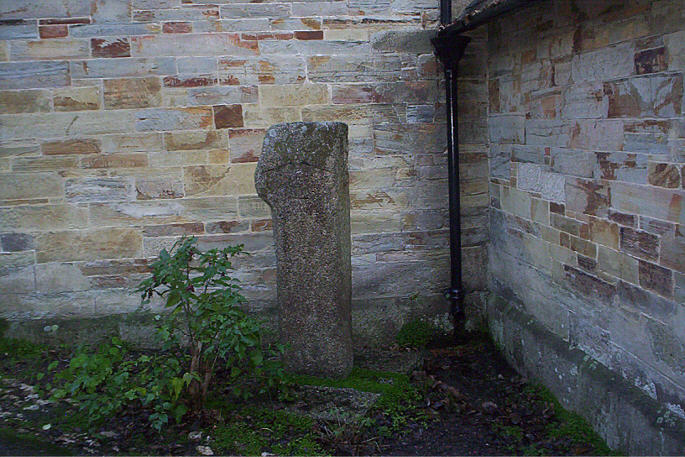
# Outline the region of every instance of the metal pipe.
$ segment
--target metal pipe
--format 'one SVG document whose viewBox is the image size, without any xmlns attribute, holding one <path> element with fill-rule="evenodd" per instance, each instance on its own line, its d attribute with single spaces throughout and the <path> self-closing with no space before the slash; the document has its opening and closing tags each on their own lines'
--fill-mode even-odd
<svg viewBox="0 0 685 457">
<path fill-rule="evenodd" d="M 451 36 L 447 39 L 439 35 L 431 41 L 435 48 L 435 53 L 444 66 L 446 101 L 448 169 L 449 214 L 450 226 L 450 287 L 446 290 L 445 294 L 450 306 L 450 312 L 454 321 L 456 334 L 463 323 L 465 315 L 464 310 L 464 296 L 462 276 L 461 245 L 460 190 L 459 161 L 458 108 L 458 64 L 471 38 L 460 36 Z M 446 26 L 451 20 L 451 0 L 441 0 L 441 23 Z"/>
</svg>

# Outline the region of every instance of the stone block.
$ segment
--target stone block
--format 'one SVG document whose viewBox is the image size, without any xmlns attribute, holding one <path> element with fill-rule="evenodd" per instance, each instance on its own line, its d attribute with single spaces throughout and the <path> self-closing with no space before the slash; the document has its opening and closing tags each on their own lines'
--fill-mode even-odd
<svg viewBox="0 0 685 457">
<path fill-rule="evenodd" d="M 378 32 L 371 37 L 371 45 L 373 50 L 385 52 L 401 52 L 415 54 L 428 54 L 434 52 L 430 41 L 435 35 L 434 30 L 410 30 L 406 31 L 396 30 Z"/>
<path fill-rule="evenodd" d="M 76 24 L 70 26 L 70 33 L 72 37 L 86 38 L 95 37 L 112 37 L 112 40 L 127 40 L 123 37 L 137 35 L 146 35 L 155 34 L 160 32 L 160 24 L 120 22 L 122 23 Z"/>
<path fill-rule="evenodd" d="M 584 82 L 595 81 L 603 81 L 632 75 L 634 71 L 634 45 L 630 41 L 613 46 L 605 47 L 592 51 L 575 55 L 572 61 L 572 74 L 573 80 L 576 84 Z"/>
<path fill-rule="evenodd" d="M 234 128 L 244 127 L 243 110 L 242 105 L 238 104 L 233 105 L 217 105 L 213 106 L 214 125 L 217 129 Z"/>
<path fill-rule="evenodd" d="M 107 58 L 70 62 L 69 69 L 72 78 L 77 79 L 100 78 L 137 77 L 142 77 L 154 75 L 169 75 L 176 74 L 175 60 L 171 57 L 152 57 L 146 58 L 109 59 Z"/>
<path fill-rule="evenodd" d="M 87 208 L 71 205 L 58 204 L 54 205 L 41 205 L 19 206 L 0 208 L 0 225 L 5 230 L 23 231 L 36 230 L 60 230 L 84 228 L 88 225 L 88 212 Z"/>
<path fill-rule="evenodd" d="M 55 173 L 49 173 L 4 173 L 0 174 L 0 200 L 24 200 L 61 197 L 64 191 L 62 181 Z"/>
<path fill-rule="evenodd" d="M 604 92 L 604 85 L 600 82 L 594 82 L 594 83 L 578 85 L 571 85 L 563 91 L 563 105 L 561 111 L 562 118 L 567 119 L 590 118 L 603 118 L 607 117 L 608 109 L 609 105 L 607 96 Z"/>
<path fill-rule="evenodd" d="M 142 237 L 139 231 L 129 228 L 105 228 L 84 231 L 44 232 L 36 236 L 36 258 L 39 263 L 58 261 L 71 261 L 126 258 L 139 257 L 142 251 Z"/>
<path fill-rule="evenodd" d="M 589 178 L 593 177 L 594 171 L 596 164 L 596 158 L 595 154 L 586 151 L 561 148 L 557 148 L 553 147 L 550 154 L 552 171 L 566 175 Z"/>
<path fill-rule="evenodd" d="M 525 117 L 521 115 L 496 115 L 488 117 L 488 124 L 490 141 L 494 143 L 525 143 L 526 138 L 525 123 Z"/>
<path fill-rule="evenodd" d="M 621 227 L 620 232 L 620 244 L 621 250 L 636 257 L 649 260 L 657 260 L 659 255 L 659 238 L 656 236 L 647 232 L 637 230 L 627 227 Z"/>
<path fill-rule="evenodd" d="M 0 62 L 0 89 L 23 89 L 36 88 L 59 87 L 67 86 L 70 82 L 69 75 L 69 66 L 67 62 Z"/>
<path fill-rule="evenodd" d="M 616 224 L 599 218 L 591 217 L 588 223 L 589 238 L 594 242 L 608 247 L 617 250 L 619 245 L 619 226 Z"/>
<path fill-rule="evenodd" d="M 247 221 L 238 222 L 240 221 L 217 221 L 205 224 L 205 229 L 206 233 L 211 234 L 236 233 L 245 232 L 250 229 L 250 223 Z"/>
<path fill-rule="evenodd" d="M 159 78 L 152 77 L 140 78 L 105 79 L 103 82 L 104 88 L 104 103 L 105 109 L 117 109 L 144 108 L 158 106 L 161 102 L 161 94 L 160 96 L 161 84 Z"/>
<path fill-rule="evenodd" d="M 256 162 L 261 154 L 263 141 L 265 134 L 265 130 L 261 129 L 233 129 L 229 131 L 230 159 L 232 163 Z"/>
<path fill-rule="evenodd" d="M 283 85 L 275 86 L 267 85 L 259 87 L 259 101 L 262 106 L 276 107 L 281 106 L 294 106 L 324 104 L 328 103 L 328 89 L 326 85 L 320 84 L 306 84 L 304 85 Z"/>
<path fill-rule="evenodd" d="M 129 179 L 121 178 L 108 178 L 95 177 L 91 178 L 77 178 L 67 179 L 65 185 L 65 193 L 67 201 L 71 203 L 87 203 L 134 200 L 135 196 L 132 183 Z"/>
<path fill-rule="evenodd" d="M 51 110 L 50 105 L 50 97 L 49 92 L 42 90 L 27 90 L 23 91 L 4 91 L 0 92 L 0 111 L 9 114 L 38 112 L 46 112 Z"/>
<path fill-rule="evenodd" d="M 572 129 L 568 123 L 559 120 L 541 119 L 525 119 L 525 141 L 527 145 L 569 147 Z"/>
<path fill-rule="evenodd" d="M 501 190 L 501 204 L 502 210 L 526 219 L 531 219 L 531 198 L 528 193 L 511 187 L 504 186 Z"/>
<path fill-rule="evenodd" d="M 31 293 L 35 288 L 35 256 L 33 252 L 19 252 L 15 253 L 0 253 L 0 285 L 6 298 L 9 294 L 25 293 Z"/>
<path fill-rule="evenodd" d="M 79 113 L 39 113 L 28 115 L 16 115 L 2 116 L 0 124 L 0 136 L 10 139 L 35 138 L 48 138 L 92 135 L 130 132 L 134 126 L 134 113 L 126 110 L 119 110 L 115 111 L 89 111 L 86 116 Z M 41 129 L 34 129 L 35 125 L 41 125 Z"/>
<path fill-rule="evenodd" d="M 151 133 L 131 133 L 127 135 L 105 135 L 100 137 L 102 141 L 102 152 L 107 153 L 121 153 L 144 152 L 151 153 L 154 157 L 154 153 L 165 149 L 163 133 L 149 132 Z"/>
<path fill-rule="evenodd" d="M 276 84 L 280 85 L 287 84 L 303 83 L 306 78 L 306 70 L 304 58 L 283 59 L 279 57 L 264 56 L 257 58 L 244 58 L 224 57 L 219 59 L 218 66 L 219 81 L 223 84 L 236 85 L 241 86 L 263 84 Z"/>
<path fill-rule="evenodd" d="M 307 69 L 309 78 L 313 82 L 338 82 L 385 81 L 395 81 L 400 77 L 403 67 L 401 58 L 396 55 L 377 55 L 372 59 L 359 55 L 316 55 L 307 58 Z"/>
<path fill-rule="evenodd" d="M 34 240 L 32 235 L 25 233 L 5 233 L 0 236 L 0 245 L 3 252 L 12 252 L 32 250 L 34 249 Z"/>
<path fill-rule="evenodd" d="M 187 34 L 173 34 L 138 36 L 131 38 L 131 52 L 134 57 L 179 56 L 223 56 L 227 55 L 236 56 L 249 56 L 259 54 L 259 49 L 256 41 L 248 40 L 241 40 L 239 34 L 229 33 L 191 33 Z"/>
<path fill-rule="evenodd" d="M 636 73 L 640 75 L 645 74 L 656 73 L 667 70 L 668 66 L 666 51 L 665 46 L 653 49 L 649 49 L 635 53 L 635 65 Z"/>
<path fill-rule="evenodd" d="M 95 154 L 99 153 L 101 144 L 99 140 L 95 139 L 73 139 L 69 140 L 53 141 L 42 143 L 41 146 L 41 150 L 44 155 L 80 154 Z"/>
<path fill-rule="evenodd" d="M 83 275 L 81 269 L 76 265 L 72 263 L 40 263 L 35 267 L 36 283 L 36 291 L 43 293 L 56 293 L 78 291 L 86 291 L 92 286 L 88 277 Z"/>
<path fill-rule="evenodd" d="M 519 163 L 517 174 L 517 185 L 519 189 L 538 193 L 546 200 L 558 202 L 565 202 L 566 198 L 565 187 L 566 179 L 562 174 L 549 172 L 546 166 L 542 165 L 526 163 Z"/>
<path fill-rule="evenodd" d="M 128 38 L 117 38 L 113 37 L 111 38 L 91 38 L 90 43 L 91 51 L 93 57 L 108 58 L 131 57 L 131 46 Z"/>
<path fill-rule="evenodd" d="M 669 298 L 673 298 L 673 289 L 674 285 L 673 280 L 673 272 L 670 270 L 648 262 L 641 260 L 639 262 L 639 282 L 640 286 L 650 291 L 657 293 L 662 296 Z"/>
<path fill-rule="evenodd" d="M 621 252 L 605 247 L 600 244 L 598 247 L 598 270 L 616 277 L 633 284 L 638 284 L 638 260 Z"/>
<path fill-rule="evenodd" d="M 188 91 L 188 98 L 191 105 L 212 105 L 229 104 L 252 103 L 257 103 L 258 99 L 258 91 L 256 86 L 220 86 L 218 87 L 205 87 L 195 88 Z"/>
<path fill-rule="evenodd" d="M 49 40 L 29 40 L 31 41 L 18 40 L 10 42 L 10 51 L 13 60 L 48 60 L 71 59 L 88 58 L 90 54 L 90 47 L 87 40 L 73 39 L 53 39 Z"/>
<path fill-rule="evenodd" d="M 238 204 L 239 214 L 241 218 L 262 218 L 271 216 L 271 211 L 269 207 L 261 198 L 254 196 L 241 196 L 238 200 Z"/>
<path fill-rule="evenodd" d="M 236 195 L 255 194 L 253 173 L 256 164 L 236 164 L 229 167 L 222 165 L 193 166 L 184 168 L 184 182 L 185 194 L 188 196 L 201 195 Z"/>
<path fill-rule="evenodd" d="M 566 209 L 584 214 L 598 216 L 606 216 L 611 205 L 611 199 L 613 195 L 610 191 L 609 186 L 599 181 L 587 180 L 578 178 L 568 177 L 565 185 L 566 205 Z"/>
<path fill-rule="evenodd" d="M 569 144 L 572 148 L 588 150 L 615 151 L 619 151 L 623 149 L 624 139 L 622 122 L 617 120 L 578 120 L 573 127 Z"/>
<path fill-rule="evenodd" d="M 661 265 L 671 269 L 685 274 L 685 255 L 682 254 L 685 252 L 685 228 L 681 225 L 677 225 L 673 234 L 669 234 L 662 236 L 661 240 L 660 263 Z"/>
<path fill-rule="evenodd" d="M 253 4 L 239 5 L 230 4 L 226 5 L 221 5 L 220 9 L 221 17 L 228 18 L 255 18 L 267 17 L 271 18 L 288 17 L 292 15 L 290 6 L 286 4 Z"/>
<path fill-rule="evenodd" d="M 272 209 L 278 266 L 278 278 L 279 324 L 282 341 L 288 345 L 284 358 L 285 365 L 293 370 L 312 374 L 345 377 L 352 368 L 351 312 L 350 216 L 347 157 L 347 126 L 340 123 L 320 124 L 297 123 L 277 125 L 268 130 L 255 178 L 259 194 Z M 311 282 L 315 276 L 318 286 L 313 288 L 305 288 L 297 285 Z M 313 266 L 312 259 L 325 259 Z M 313 213 L 320 215 L 315 220 L 309 216 Z"/>
<path fill-rule="evenodd" d="M 646 155 L 617 152 L 612 153 L 598 152 L 595 154 L 597 160 L 594 172 L 594 177 L 607 180 L 614 180 L 630 182 L 641 184 L 647 182 L 648 172 L 648 158 Z"/>
<path fill-rule="evenodd" d="M 649 162 L 649 171 L 648 180 L 649 184 L 660 187 L 671 188 L 679 188 L 681 183 L 680 171 L 679 166 L 673 164 Z"/>
<path fill-rule="evenodd" d="M 681 224 L 685 224 L 685 195 L 682 191 L 652 187 L 638 186 L 626 183 L 616 182 L 611 182 L 611 201 L 613 208 L 626 213 L 637 214 L 662 220 L 669 221 Z"/>
<path fill-rule="evenodd" d="M 182 173 L 181 169 L 170 168 L 165 170 L 146 171 L 140 175 L 135 177 L 135 192 L 137 200 L 175 199 L 184 197 L 185 194 L 184 190 Z"/>
<path fill-rule="evenodd" d="M 190 131 L 170 132 L 164 133 L 164 142 L 168 151 L 190 150 L 209 149 L 221 148 L 225 149 L 228 145 L 227 136 L 224 132 L 216 131 L 201 130 L 199 131 Z"/>
<path fill-rule="evenodd" d="M 683 95 L 683 74 L 669 76 L 651 75 L 604 83 L 604 91 L 609 100 L 608 117 L 612 118 L 623 117 L 671 117 L 681 114 Z"/>
<path fill-rule="evenodd" d="M 95 86 L 89 87 L 76 87 L 57 89 L 53 92 L 53 101 L 55 111 L 72 111 L 95 110 L 99 109 L 101 105 L 100 100 L 100 88 Z"/>
<path fill-rule="evenodd" d="M 159 131 L 182 130 L 190 130 L 207 128 L 212 123 L 212 111 L 210 107 L 191 107 L 189 108 L 169 108 L 147 109 L 136 112 L 137 119 L 135 123 L 135 129 L 139 131 Z"/>
<path fill-rule="evenodd" d="M 36 20 L 15 20 L 13 21 L 4 21 L 1 29 L 0 30 L 0 40 L 32 39 L 38 38 L 38 32 Z"/>
<path fill-rule="evenodd" d="M 14 159 L 12 163 L 12 170 L 20 172 L 41 172 L 60 171 L 70 169 L 76 169 L 79 165 L 79 158 L 76 156 L 49 156 L 47 157 L 19 157 Z"/>
<path fill-rule="evenodd" d="M 122 168 L 139 168 L 148 166 L 148 157 L 146 154 L 136 153 L 124 153 L 120 154 L 114 154 L 91 156 L 80 158 L 80 167 L 87 169 L 101 169 L 105 168 L 109 169 Z"/>
<path fill-rule="evenodd" d="M 666 48 L 668 51 L 668 70 L 681 70 L 685 69 L 685 31 L 681 30 L 664 36 L 664 41 Z"/>
</svg>

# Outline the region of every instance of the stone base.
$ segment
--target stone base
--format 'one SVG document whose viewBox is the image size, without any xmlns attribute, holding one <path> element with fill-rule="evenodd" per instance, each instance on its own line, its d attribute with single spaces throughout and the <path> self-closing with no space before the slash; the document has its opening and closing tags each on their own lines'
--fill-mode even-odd
<svg viewBox="0 0 685 457">
<path fill-rule="evenodd" d="M 494 293 L 488 301 L 487 314 L 492 336 L 500 346 L 507 359 L 520 373 L 545 385 L 556 396 L 563 406 L 583 416 L 611 447 L 633 455 L 685 455 L 685 421 L 664 408 L 637 388 L 628 384 L 620 375 L 610 370 L 579 349 L 570 347 L 566 342 L 546 329 L 531 316 L 524 313 Z"/>
</svg>

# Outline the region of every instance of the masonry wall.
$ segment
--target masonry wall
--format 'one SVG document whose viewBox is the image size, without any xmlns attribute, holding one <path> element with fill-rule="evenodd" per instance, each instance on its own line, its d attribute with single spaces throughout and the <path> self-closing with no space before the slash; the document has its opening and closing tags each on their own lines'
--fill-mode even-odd
<svg viewBox="0 0 685 457">
<path fill-rule="evenodd" d="M 488 63 L 490 166 L 490 287 L 556 337 L 614 371 L 668 411 L 659 421 L 631 430 L 619 409 L 603 408 L 595 424 L 614 446 L 630 443 L 634 452 L 663 452 L 646 427 L 663 426 L 669 414 L 685 418 L 685 122 L 683 91 L 685 64 L 685 9 L 682 0 L 635 1 L 546 1 L 499 20 L 489 26 Z M 521 363 L 546 378 L 571 404 L 604 405 L 609 398 L 582 391 L 581 375 L 545 356 L 537 341 L 526 350 L 523 334 L 511 333 L 508 338 Z M 493 331 L 502 338 L 502 314 L 494 313 Z M 628 395 L 613 405 L 628 404 Z"/>
<path fill-rule="evenodd" d="M 350 125 L 350 166 L 353 245 L 354 328 L 358 345 L 388 339 L 406 319 L 424 314 L 435 315 L 447 311 L 442 292 L 448 282 L 447 193 L 442 82 L 429 40 L 438 15 L 438 1 L 367 0 L 241 3 L 230 0 L 68 0 L 60 2 L 21 0 L 0 4 L 0 316 L 18 329 L 26 322 L 42 326 L 57 319 L 121 315 L 137 309 L 140 301 L 130 290 L 145 274 L 149 260 L 183 234 L 199 236 L 203 248 L 241 242 L 252 256 L 241 261 L 239 275 L 252 310 L 272 315 L 275 307 L 275 266 L 269 209 L 255 194 L 253 176 L 265 129 L 278 122 L 334 120 Z M 467 282 L 470 302 L 480 303 L 484 281 L 487 199 L 486 108 L 482 102 L 466 120 L 478 127 L 465 136 L 464 200 Z M 485 61 L 472 54 L 464 77 L 469 89 L 485 95 Z"/>
</svg>

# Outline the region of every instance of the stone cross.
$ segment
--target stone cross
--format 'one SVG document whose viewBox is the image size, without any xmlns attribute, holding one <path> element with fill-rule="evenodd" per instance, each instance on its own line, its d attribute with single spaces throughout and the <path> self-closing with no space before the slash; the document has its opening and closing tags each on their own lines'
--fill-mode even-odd
<svg viewBox="0 0 685 457">
<path fill-rule="evenodd" d="M 271 207 L 277 260 L 277 287 L 281 341 L 287 345 L 284 362 L 287 369 L 294 372 L 331 377 L 345 377 L 350 373 L 353 361 L 351 333 L 351 251 L 347 124 L 334 122 L 298 122 L 274 125 L 267 131 L 255 176 L 257 193 Z"/>
</svg>

